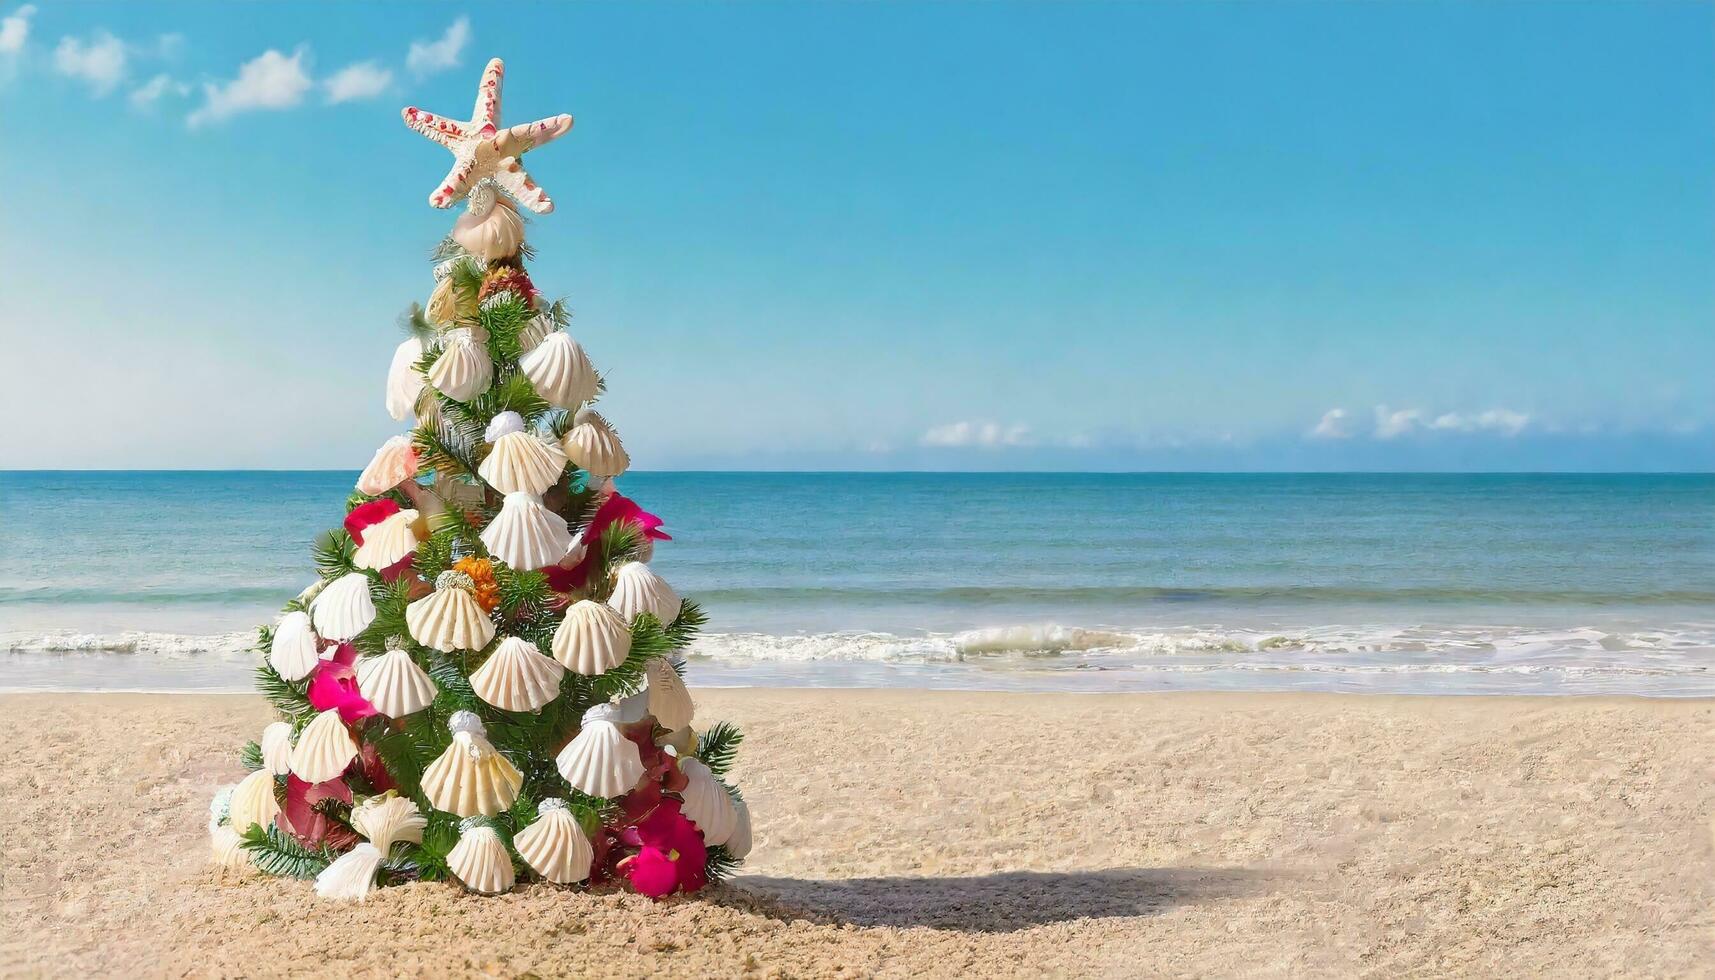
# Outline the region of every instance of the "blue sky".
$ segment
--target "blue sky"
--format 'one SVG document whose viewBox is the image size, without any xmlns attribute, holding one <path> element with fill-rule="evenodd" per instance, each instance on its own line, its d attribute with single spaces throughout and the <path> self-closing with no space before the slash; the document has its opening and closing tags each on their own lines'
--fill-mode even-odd
<svg viewBox="0 0 1715 980">
<path fill-rule="evenodd" d="M 508 6 L 505 18 L 472 5 L 26 4 L 0 0 L 0 212 L 0 344 L 8 352 L 0 465 L 20 467 L 357 467 L 392 432 L 380 391 L 400 311 L 431 286 L 427 252 L 452 219 L 424 203 L 449 158 L 399 123 L 402 104 L 464 117 L 486 58 L 507 59 L 507 121 L 571 112 L 577 128 L 526 161 L 559 207 L 531 227 L 536 282 L 577 309 L 573 330 L 610 379 L 605 406 L 642 468 L 999 469 L 1715 469 L 1715 5 L 1690 3 Z"/>
</svg>

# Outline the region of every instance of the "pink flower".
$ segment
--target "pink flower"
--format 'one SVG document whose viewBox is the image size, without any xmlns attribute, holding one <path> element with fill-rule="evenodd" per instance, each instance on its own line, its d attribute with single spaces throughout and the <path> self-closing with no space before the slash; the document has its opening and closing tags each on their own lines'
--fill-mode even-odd
<svg viewBox="0 0 1715 980">
<path fill-rule="evenodd" d="M 344 521 L 344 526 L 356 544 L 361 545 L 363 541 L 363 530 L 400 511 L 399 505 L 390 498 L 379 498 L 356 506 L 347 515 Z"/>
<path fill-rule="evenodd" d="M 551 589 L 560 592 L 569 592 L 582 587 L 600 556 L 600 543 L 602 534 L 608 526 L 624 522 L 633 522 L 646 540 L 671 540 L 670 535 L 660 530 L 663 523 L 661 518 L 643 510 L 634 500 L 612 491 L 592 516 L 583 534 L 587 549 L 584 558 L 570 569 L 552 565 L 544 569 Z"/>
<path fill-rule="evenodd" d="M 319 711 L 338 709 L 342 719 L 349 724 L 380 713 L 360 692 L 355 669 L 356 652 L 350 643 L 342 643 L 336 648 L 332 658 L 320 661 L 312 674 L 307 693 L 308 700 Z"/>
<path fill-rule="evenodd" d="M 640 847 L 638 853 L 620 861 L 615 869 L 627 877 L 638 892 L 659 900 L 677 891 L 695 892 L 705 885 L 707 852 L 700 832 L 680 811 L 679 801 L 667 799 L 636 824 L 621 831 L 620 838 L 624 843 Z"/>
<path fill-rule="evenodd" d="M 340 777 L 317 784 L 311 784 L 294 775 L 288 774 L 286 802 L 276 821 L 281 830 L 293 836 L 306 847 L 314 848 L 325 842 L 336 850 L 346 850 L 359 839 L 353 831 L 332 821 L 317 806 L 327 799 L 350 804 L 353 799 L 351 791 Z"/>
</svg>

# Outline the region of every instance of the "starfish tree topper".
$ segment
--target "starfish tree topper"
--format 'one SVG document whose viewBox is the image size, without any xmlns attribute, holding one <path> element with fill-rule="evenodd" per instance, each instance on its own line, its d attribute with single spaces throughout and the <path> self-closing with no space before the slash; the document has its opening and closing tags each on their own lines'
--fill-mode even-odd
<svg viewBox="0 0 1715 980">
<path fill-rule="evenodd" d="M 411 106 L 401 112 L 406 126 L 453 152 L 455 162 L 437 189 L 428 196 L 429 203 L 436 208 L 449 208 L 469 194 L 481 180 L 489 179 L 524 206 L 541 215 L 551 212 L 555 206 L 545 191 L 532 180 L 519 161 L 520 156 L 571 131 L 574 119 L 567 113 L 503 129 L 500 124 L 501 96 L 504 68 L 501 58 L 488 61 L 479 86 L 472 118 L 467 122 L 449 119 Z"/>
</svg>

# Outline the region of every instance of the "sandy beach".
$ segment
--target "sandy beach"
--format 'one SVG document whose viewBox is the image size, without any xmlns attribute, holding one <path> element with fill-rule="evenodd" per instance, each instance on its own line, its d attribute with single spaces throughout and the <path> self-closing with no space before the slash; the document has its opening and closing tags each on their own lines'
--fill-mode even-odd
<svg viewBox="0 0 1715 980">
<path fill-rule="evenodd" d="M 489 901 L 431 882 L 384 890 L 362 907 L 317 902 L 306 883 L 211 870 L 206 863 L 205 804 L 216 786 L 241 774 L 230 752 L 270 719 L 256 696 L 19 695 L 0 698 L 13 743 L 0 779 L 5 928 L 0 965 L 6 975 L 692 975 L 826 976 L 993 975 L 1688 975 L 1715 964 L 1715 860 L 1709 831 L 1715 796 L 1708 759 L 1715 705 L 1705 701 L 1204 694 L 1086 696 L 726 689 L 699 693 L 700 718 L 739 721 L 749 734 L 738 772 L 757 817 L 758 848 L 741 876 L 696 898 L 654 907 L 637 895 L 575 893 L 538 885 Z"/>
</svg>

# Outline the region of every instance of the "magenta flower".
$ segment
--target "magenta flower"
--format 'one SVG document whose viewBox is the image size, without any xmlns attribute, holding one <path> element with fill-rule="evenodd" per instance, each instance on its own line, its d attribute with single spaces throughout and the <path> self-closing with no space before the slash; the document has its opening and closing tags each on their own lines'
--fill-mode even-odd
<svg viewBox="0 0 1715 980">
<path fill-rule="evenodd" d="M 615 870 L 627 877 L 636 891 L 658 900 L 677 891 L 695 892 L 707 883 L 706 869 L 707 851 L 700 832 L 680 811 L 679 801 L 667 799 L 641 821 L 620 831 L 622 842 L 640 847 L 639 852 L 619 862 Z"/>
<path fill-rule="evenodd" d="M 342 643 L 335 650 L 331 659 L 323 659 L 316 667 L 312 675 L 307 692 L 308 701 L 319 711 L 338 709 L 343 722 L 351 723 L 378 714 L 378 710 L 359 691 L 355 668 L 356 652 L 350 643 Z"/>
</svg>

